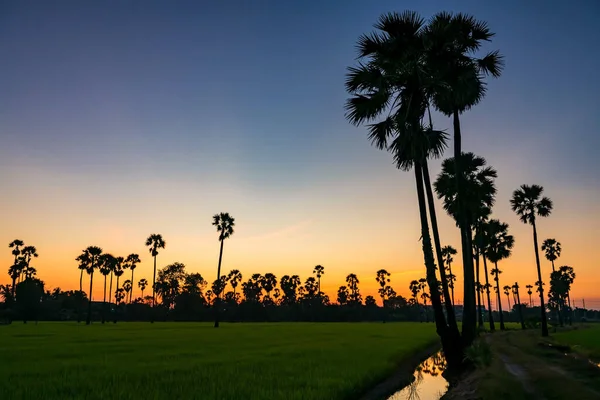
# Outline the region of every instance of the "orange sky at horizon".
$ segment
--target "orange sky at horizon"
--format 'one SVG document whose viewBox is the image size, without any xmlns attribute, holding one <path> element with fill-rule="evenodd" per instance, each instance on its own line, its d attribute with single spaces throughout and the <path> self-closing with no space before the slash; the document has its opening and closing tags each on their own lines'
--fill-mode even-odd
<svg viewBox="0 0 600 400">
<path fill-rule="evenodd" d="M 314 189 L 309 193 L 295 192 L 270 199 L 229 185 L 220 188 L 230 200 L 221 205 L 215 199 L 199 207 L 192 201 L 167 198 L 170 191 L 196 190 L 188 182 L 156 182 L 155 196 L 136 206 L 115 215 L 110 203 L 95 200 L 93 205 L 75 202 L 68 204 L 50 203 L 27 196 L 19 205 L 20 210 L 31 210 L 20 216 L 2 211 L 5 227 L 0 236 L 0 242 L 8 243 L 17 237 L 36 247 L 41 256 L 32 263 L 49 288 L 76 289 L 79 283 L 79 272 L 75 259 L 86 246 L 96 245 L 115 255 L 139 254 L 142 260 L 135 272 L 135 280 L 152 278 L 152 259 L 144 245 L 145 238 L 151 233 L 161 233 L 168 244 L 158 257 L 158 269 L 176 261 L 185 263 L 188 272 L 200 272 L 208 282 L 216 277 L 219 244 L 208 209 L 230 212 L 236 219 L 236 233 L 225 244 L 222 272 L 237 268 L 247 279 L 250 274 L 272 272 L 280 279 L 284 274 L 298 274 L 304 282 L 318 263 L 326 267 L 321 286 L 334 302 L 337 290 L 349 272 L 359 275 L 362 296 L 372 295 L 378 300 L 375 272 L 382 267 L 391 273 L 391 284 L 398 293 L 408 298 L 408 282 L 425 276 L 416 203 L 412 175 L 388 168 L 388 172 L 371 180 L 368 186 L 382 196 L 374 199 L 364 187 L 348 185 L 349 181 L 342 179 Z M 593 253 L 598 206 L 583 192 L 578 193 L 559 191 L 550 183 L 545 192 L 555 203 L 553 215 L 538 222 L 539 241 L 553 236 L 562 243 L 563 253 L 556 265 L 572 265 L 577 275 L 571 296 L 579 306 L 584 297 L 588 306 L 600 305 L 596 288 L 600 285 L 600 278 L 587 254 Z M 501 170 L 498 182 L 499 192 L 495 217 L 507 222 L 516 241 L 512 257 L 499 263 L 502 286 L 519 281 L 521 288 L 536 281 L 536 276 L 531 227 L 520 223 L 507 204 L 511 191 L 505 189 L 506 179 Z M 455 294 L 458 303 L 462 301 L 461 268 L 459 232 L 437 201 L 437 210 L 443 245 L 450 244 L 459 250 L 452 269 L 458 278 Z M 47 196 L 69 198 L 71 189 L 61 189 L 47 181 Z M 100 274 L 95 274 L 93 299 L 101 300 L 103 283 Z M 8 269 L 13 260 L 7 246 L 0 254 L 0 263 Z M 550 272 L 550 263 L 542 257 L 542 269 L 545 280 Z M 7 273 L 0 274 L 0 283 L 9 283 Z M 83 289 L 88 292 L 89 279 L 85 276 Z M 165 210 L 160 214 L 153 213 L 154 207 Z M 200 207 L 202 218 L 192 211 Z M 439 165 L 434 164 L 432 172 L 437 172 Z M 339 202 L 339 198 L 348 198 L 346 203 Z M 122 280 L 129 279 L 128 270 Z M 398 185 L 388 185 L 395 179 Z"/>
</svg>

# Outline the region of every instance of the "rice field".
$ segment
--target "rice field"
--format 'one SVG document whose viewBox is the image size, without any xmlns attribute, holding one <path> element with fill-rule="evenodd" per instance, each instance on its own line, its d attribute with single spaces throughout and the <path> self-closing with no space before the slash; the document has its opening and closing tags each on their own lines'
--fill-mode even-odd
<svg viewBox="0 0 600 400">
<path fill-rule="evenodd" d="M 587 355 L 596 362 L 600 363 L 600 324 L 594 324 L 596 325 L 579 326 L 574 329 L 558 332 L 552 335 L 554 340 L 559 343 L 571 346 L 574 351 Z"/>
<path fill-rule="evenodd" d="M 286 323 L 224 324 L 218 329 L 204 323 L 135 323 L 103 324 L 52 323 L 0 325 L 0 399 L 187 399 L 346 399 L 355 398 L 391 373 L 399 362 L 437 341 L 434 325 L 425 323 Z"/>
</svg>

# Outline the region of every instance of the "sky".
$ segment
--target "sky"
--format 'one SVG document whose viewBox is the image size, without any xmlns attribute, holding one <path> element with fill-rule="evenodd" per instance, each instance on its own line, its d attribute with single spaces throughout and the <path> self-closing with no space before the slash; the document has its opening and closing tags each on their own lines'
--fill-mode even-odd
<svg viewBox="0 0 600 400">
<path fill-rule="evenodd" d="M 224 245 L 223 272 L 238 268 L 247 278 L 251 273 L 298 274 L 304 281 L 318 263 L 326 268 L 321 283 L 332 299 L 348 273 L 358 274 L 363 295 L 376 295 L 375 272 L 382 267 L 392 273 L 391 283 L 398 293 L 408 296 L 408 281 L 424 276 L 414 175 L 394 169 L 391 155 L 370 146 L 365 128 L 351 126 L 344 117 L 346 68 L 356 64 L 355 43 L 360 34 L 369 32 L 381 13 L 410 9 L 428 18 L 440 10 L 466 12 L 486 21 L 496 35 L 486 50 L 500 49 L 507 63 L 501 78 L 489 81 L 485 100 L 462 117 L 463 149 L 485 157 L 498 172 L 498 194 L 493 216 L 509 224 L 516 241 L 512 258 L 501 262 L 501 286 L 519 281 L 522 287 L 537 280 L 531 227 L 521 223 L 508 204 L 513 190 L 522 184 L 541 184 L 555 205 L 551 216 L 538 222 L 540 240 L 553 236 L 562 243 L 563 253 L 557 264 L 574 266 L 577 276 L 572 293 L 576 305 L 600 308 L 600 275 L 594 253 L 600 240 L 600 158 L 596 155 L 600 144 L 600 82 L 597 78 L 600 4 L 593 0 L 572 2 L 520 1 L 327 1 L 106 1 L 98 2 L 25 0 L 0 2 L 0 140 L 0 244 L 18 238 L 38 248 L 39 258 L 33 263 L 46 286 L 76 289 L 80 278 L 75 259 L 86 246 L 96 245 L 115 255 L 140 254 L 142 261 L 135 278 L 152 278 L 152 260 L 143 242 L 150 233 L 161 233 L 168 244 L 158 257 L 158 268 L 177 261 L 211 281 L 216 278 L 219 243 L 210 218 L 220 211 L 234 215 L 237 231 Z M 442 242 L 460 248 L 459 231 L 437 202 Z M 435 127 L 451 132 L 451 120 L 435 113 Z M 12 259 L 9 248 L 0 253 L 0 264 L 8 269 Z M 94 299 L 100 299 L 102 281 L 96 278 Z M 460 254 L 452 271 L 461 279 Z M 439 172 L 440 160 L 431 161 L 432 176 Z M 542 258 L 543 275 L 548 276 L 551 264 Z M 10 280 L 0 272 L 0 284 Z"/>
</svg>

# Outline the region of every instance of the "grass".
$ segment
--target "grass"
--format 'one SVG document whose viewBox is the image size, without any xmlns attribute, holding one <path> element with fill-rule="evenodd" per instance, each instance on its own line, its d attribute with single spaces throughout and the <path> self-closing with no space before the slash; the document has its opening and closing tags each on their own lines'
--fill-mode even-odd
<svg viewBox="0 0 600 400">
<path fill-rule="evenodd" d="M 528 399 L 543 398 L 549 400 L 571 398 L 581 400 L 595 400 L 600 398 L 600 369 L 584 360 L 575 358 L 542 344 L 562 340 L 563 334 L 568 338 L 576 337 L 570 332 L 560 332 L 548 338 L 541 338 L 539 329 L 522 331 L 508 331 L 485 335 L 482 339 L 490 344 L 493 355 L 492 365 L 475 371 L 467 380 L 466 384 L 460 385 L 455 392 L 445 398 L 452 399 L 466 399 L 476 398 L 493 400 L 498 399 Z M 591 329 L 582 331 L 588 331 L 581 337 L 590 338 L 592 345 L 598 346 L 599 330 Z"/>
<path fill-rule="evenodd" d="M 565 345 L 569 345 L 575 351 L 589 358 L 595 362 L 600 364 L 600 324 L 595 325 L 579 326 L 575 326 L 575 329 L 564 330 L 553 335 L 555 342 Z"/>
<path fill-rule="evenodd" d="M 437 340 L 433 324 L 413 323 L 356 323 L 224 324 L 217 330 L 208 324 L 190 323 L 125 323 L 87 326 L 73 323 L 14 324 L 0 327 L 0 399 L 55 399 L 78 398 L 157 399 L 176 398 L 230 399 L 343 399 L 356 397 L 391 373 L 402 360 L 427 347 Z"/>
</svg>

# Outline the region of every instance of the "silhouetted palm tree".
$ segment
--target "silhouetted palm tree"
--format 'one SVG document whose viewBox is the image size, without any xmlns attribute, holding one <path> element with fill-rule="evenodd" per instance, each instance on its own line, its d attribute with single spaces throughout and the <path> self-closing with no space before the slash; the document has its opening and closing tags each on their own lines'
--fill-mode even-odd
<svg viewBox="0 0 600 400">
<path fill-rule="evenodd" d="M 107 254 L 102 254 L 99 259 L 98 268 L 99 272 L 103 275 L 104 279 L 103 286 L 103 300 L 102 319 L 101 321 L 103 325 L 105 322 L 106 300 L 107 284 L 107 276 L 112 272 L 111 264 L 111 260 L 106 259 L 111 256 Z"/>
<path fill-rule="evenodd" d="M 386 285 L 390 282 L 389 276 L 391 275 L 388 271 L 384 269 L 381 269 L 377 271 L 376 276 L 376 281 L 379 285 L 380 287 L 378 291 L 382 300 L 382 303 L 384 307 L 385 305 L 385 296 L 386 292 L 385 289 Z"/>
<path fill-rule="evenodd" d="M 154 259 L 153 279 L 152 290 L 152 298 L 153 296 L 152 307 L 154 309 L 155 307 L 155 297 L 156 275 L 156 260 L 158 253 L 159 255 L 158 249 L 165 249 L 166 243 L 160 234 L 151 234 L 147 239 L 145 245 L 149 247 L 149 251 Z M 152 324 L 154 321 L 154 310 L 153 310 L 151 319 Z"/>
<path fill-rule="evenodd" d="M 88 312 L 86 321 L 86 325 L 90 325 L 91 323 L 92 303 L 93 299 L 92 295 L 93 281 L 93 275 L 94 271 L 98 266 L 102 252 L 102 248 L 95 246 L 89 246 L 85 251 L 90 261 L 87 271 L 90 276 L 89 303 L 88 301 Z"/>
<path fill-rule="evenodd" d="M 37 250 L 35 246 L 24 246 L 21 251 L 21 257 L 24 262 L 24 266 L 22 270 L 23 276 L 24 274 L 27 279 L 28 275 L 30 277 L 35 274 L 29 270 L 33 268 L 30 265 L 32 258 L 37 258 L 38 256 Z"/>
<path fill-rule="evenodd" d="M 499 220 L 493 219 L 486 224 L 486 234 L 487 245 L 485 255 L 490 262 L 494 263 L 495 268 L 491 272 L 494 276 L 496 283 L 496 288 L 498 295 L 498 304 L 500 316 L 500 325 L 501 331 L 505 329 L 502 311 L 500 292 L 499 274 L 502 272 L 498 269 L 498 262 L 509 257 L 514 244 L 514 237 L 508 233 L 508 224 L 499 222 Z"/>
<path fill-rule="evenodd" d="M 511 308 L 510 297 L 512 287 L 508 285 L 506 285 L 503 287 L 503 291 L 506 296 L 507 296 L 508 306 L 509 307 L 508 311 L 510 312 Z"/>
<path fill-rule="evenodd" d="M 263 289 L 264 289 L 266 293 L 265 297 L 271 300 L 270 293 L 276 287 L 277 283 L 277 279 L 275 275 L 271 273 L 267 273 L 263 276 L 262 276 L 258 279 L 262 288 Z"/>
<path fill-rule="evenodd" d="M 572 310 L 571 305 L 570 296 L 570 290 L 576 276 L 573 268 L 569 266 L 560 266 L 559 271 L 563 277 L 566 283 L 566 292 L 569 309 Z M 569 324 L 572 325 L 572 311 L 569 314 Z"/>
<path fill-rule="evenodd" d="M 320 265 L 318 265 L 314 267 L 313 272 L 316 276 L 318 281 L 318 292 L 321 293 L 321 285 L 320 287 L 321 281 L 321 277 L 324 273 L 324 267 Z"/>
<path fill-rule="evenodd" d="M 421 290 L 421 284 L 416 280 L 412 280 L 409 285 L 409 289 L 411 292 L 412 296 L 418 306 L 419 303 L 418 300 L 418 295 Z"/>
<path fill-rule="evenodd" d="M 529 296 L 529 306 L 532 307 L 533 307 L 532 296 L 531 298 L 532 294 L 533 285 L 526 285 L 526 287 L 528 290 L 527 292 Z"/>
<path fill-rule="evenodd" d="M 129 279 L 124 282 L 122 288 L 123 286 L 124 292 L 125 290 L 126 297 L 126 299 L 128 294 L 132 291 L 133 284 L 132 286 L 131 279 L 130 281 Z M 131 301 L 130 302 L 131 304 Z"/>
<path fill-rule="evenodd" d="M 560 242 L 559 242 L 554 239 L 550 238 L 545 240 L 542 244 L 541 250 L 545 252 L 545 256 L 547 260 L 551 261 L 553 273 L 555 270 L 554 261 L 561 256 L 561 246 Z"/>
<path fill-rule="evenodd" d="M 20 248 L 24 246 L 24 242 L 19 239 L 15 239 L 8 245 L 12 250 L 11 252 L 14 257 L 14 263 L 11 270 L 9 273 L 12 279 L 12 284 L 11 288 L 12 292 L 12 299 L 15 299 L 16 280 L 20 273 L 21 263 L 19 263 L 19 257 L 21 254 L 21 250 Z"/>
<path fill-rule="evenodd" d="M 549 216 L 552 210 L 552 201 L 546 197 L 542 197 L 543 187 L 538 185 L 522 185 L 519 189 L 515 190 L 510 201 L 512 209 L 520 218 L 521 222 L 532 225 L 533 231 L 533 237 L 538 277 L 538 282 L 543 283 L 542 278 L 538 246 L 536 222 L 536 216 L 543 217 Z M 546 313 L 543 292 L 543 285 L 539 285 L 542 331 L 542 336 L 548 336 L 548 331 Z"/>
<path fill-rule="evenodd" d="M 144 291 L 148 284 L 148 282 L 145 278 L 141 278 L 138 283 L 138 287 L 140 288 L 141 292 L 141 297 L 143 300 L 144 296 Z"/>
<path fill-rule="evenodd" d="M 131 270 L 131 278 L 130 283 L 136 282 L 134 280 L 134 271 L 137 266 L 137 264 L 141 263 L 141 261 L 138 254 L 133 253 L 129 255 L 128 255 L 125 261 L 128 265 Z M 133 285 L 132 283 L 131 291 L 129 295 L 129 300 L 130 304 L 132 302 L 133 290 Z"/>
<path fill-rule="evenodd" d="M 433 90 L 433 102 L 436 108 L 445 115 L 453 117 L 455 175 L 456 181 L 458 222 L 461 232 L 461 240 L 465 286 L 463 321 L 463 338 L 469 345 L 475 337 L 476 331 L 473 259 L 470 253 L 472 248 L 470 230 L 467 215 L 465 195 L 467 196 L 464 174 L 459 163 L 459 157 L 462 153 L 462 138 L 459 115 L 481 102 L 485 94 L 484 74 L 499 78 L 503 65 L 502 58 L 497 51 L 487 53 L 483 58 L 475 57 L 483 43 L 491 40 L 494 34 L 490 30 L 485 22 L 477 20 L 471 16 L 460 13 L 456 14 L 442 12 L 435 15 L 428 26 L 426 35 L 429 44 L 427 62 L 433 66 L 432 70 L 437 84 Z"/>
<path fill-rule="evenodd" d="M 230 271 L 226 279 L 230 282 L 233 289 L 234 297 L 235 298 L 236 293 L 236 289 L 239 284 L 243 279 L 243 277 L 240 271 L 236 269 Z"/>
<path fill-rule="evenodd" d="M 452 272 L 451 265 L 454 260 L 453 256 L 457 254 L 457 252 L 455 248 L 449 245 L 442 247 L 442 255 L 444 259 L 444 265 L 448 270 L 449 286 L 451 290 L 451 296 L 452 304 L 455 305 L 454 296 L 454 283 L 456 276 Z"/>
<path fill-rule="evenodd" d="M 525 329 L 525 327 L 522 308 L 520 299 L 519 288 L 520 288 L 517 282 L 515 282 L 515 283 L 512 287 L 513 292 L 515 296 L 516 302 L 518 309 L 519 320 L 523 331 Z"/>
<path fill-rule="evenodd" d="M 219 279 L 221 275 L 220 275 L 222 259 L 223 249 L 224 240 L 230 237 L 234 233 L 234 229 L 235 223 L 234 218 L 227 213 L 221 213 L 213 215 L 213 220 L 212 225 L 216 227 L 218 234 L 219 232 L 220 249 L 218 267 L 217 279 Z M 217 328 L 219 327 L 219 295 L 217 295 L 215 300 L 217 304 L 215 310 L 215 320 L 214 327 Z"/>
</svg>

